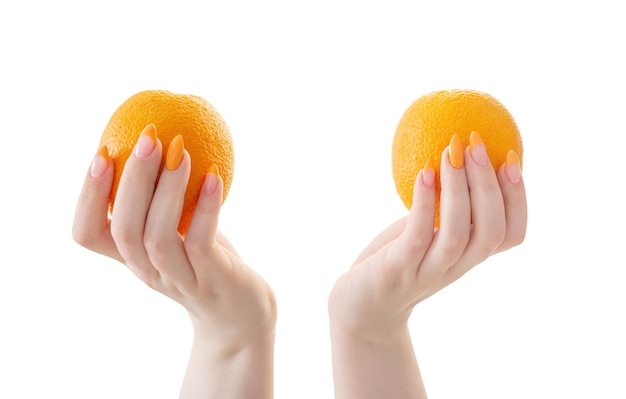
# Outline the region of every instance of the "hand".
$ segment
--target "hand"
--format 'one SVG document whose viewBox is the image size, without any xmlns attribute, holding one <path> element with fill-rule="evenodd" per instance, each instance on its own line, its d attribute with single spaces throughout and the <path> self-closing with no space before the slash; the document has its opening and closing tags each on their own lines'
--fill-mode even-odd
<svg viewBox="0 0 626 399">
<path fill-rule="evenodd" d="M 522 242 L 526 227 L 526 201 L 519 162 L 515 153 L 509 153 L 506 165 L 501 166 L 496 176 L 487 155 L 486 148 L 477 134 L 472 133 L 470 148 L 464 149 L 458 137 L 453 135 L 450 145 L 443 151 L 440 172 L 441 187 L 439 228 L 435 228 L 436 195 L 435 191 L 436 177 L 431 160 L 417 175 L 414 186 L 413 203 L 408 215 L 393 224 L 374 239 L 356 260 L 350 270 L 338 279 L 329 297 L 329 309 L 335 397 L 339 399 L 400 398 L 426 398 L 426 392 L 413 349 L 407 322 L 414 306 L 458 279 L 470 269 L 494 253 L 505 250 Z"/>
<path fill-rule="evenodd" d="M 513 152 L 508 153 L 507 165 L 502 165 L 496 175 L 489 161 L 485 146 L 478 134 L 472 133 L 472 148 L 463 149 L 458 138 L 454 138 L 442 154 L 441 171 L 440 226 L 435 230 L 435 173 L 430 164 L 417 175 L 414 188 L 413 205 L 408 215 L 390 226 L 377 237 L 371 243 L 356 260 L 350 270 L 337 281 L 329 300 L 331 323 L 340 328 L 384 338 L 391 331 L 398 331 L 404 328 L 414 306 L 453 282 L 494 253 L 503 251 L 521 243 L 524 238 L 526 227 L 526 199 L 518 158 Z"/>
<path fill-rule="evenodd" d="M 110 217 L 108 198 L 113 179 L 113 167 L 104 148 L 100 149 L 85 180 L 76 211 L 72 236 L 82 246 L 123 263 L 147 285 L 180 303 L 189 313 L 194 329 L 194 342 L 181 397 L 249 397 L 252 393 L 258 397 L 272 397 L 273 350 L 276 309 L 274 294 L 266 282 L 243 262 L 231 244 L 217 231 L 218 217 L 222 202 L 223 183 L 216 169 L 207 173 L 191 223 L 184 238 L 177 231 L 191 163 L 189 153 L 171 144 L 164 168 L 155 187 L 162 157 L 162 147 L 153 125 L 148 125 L 140 136 L 134 152 L 126 162 Z"/>
</svg>

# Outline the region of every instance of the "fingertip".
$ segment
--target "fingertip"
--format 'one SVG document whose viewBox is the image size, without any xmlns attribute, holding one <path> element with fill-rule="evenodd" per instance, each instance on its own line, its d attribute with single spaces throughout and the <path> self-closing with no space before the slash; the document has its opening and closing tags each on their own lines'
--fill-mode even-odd
<svg viewBox="0 0 626 399">
<path fill-rule="evenodd" d="M 448 156 L 449 158 L 449 162 L 452 167 L 456 169 L 461 169 L 464 165 L 464 147 L 462 142 L 460 138 L 456 133 L 451 138 L 449 146 Z"/>
<path fill-rule="evenodd" d="M 221 178 L 219 174 L 219 170 L 217 164 L 212 164 L 209 169 L 205 176 L 205 179 L 202 188 L 203 193 L 207 195 L 211 195 L 215 194 L 221 184 Z"/>
<path fill-rule="evenodd" d="M 119 260 L 119 256 L 113 244 L 107 227 L 110 203 L 109 198 L 113 176 L 114 165 L 108 155 L 107 147 L 103 145 L 97 151 L 92 161 L 77 202 L 72 227 L 72 236 L 75 242 L 84 247 L 93 251 L 98 252 Z"/>
<path fill-rule="evenodd" d="M 429 157 L 426 162 L 423 168 L 418 173 L 414 180 L 413 193 L 413 199 L 420 195 L 420 191 L 424 190 L 428 191 L 435 188 L 436 182 L 436 173 L 433 158 Z"/>
<path fill-rule="evenodd" d="M 497 250 L 499 252 L 520 244 L 524 239 L 526 232 L 528 221 L 528 207 L 525 187 L 523 178 L 520 171 L 519 178 L 516 183 L 512 182 L 507 169 L 515 166 L 507 165 L 506 162 L 500 166 L 498 174 L 498 180 L 501 187 L 506 217 L 506 237 L 504 241 Z"/>
<path fill-rule="evenodd" d="M 222 202 L 223 183 L 217 165 L 212 165 L 206 174 L 196 208 L 196 213 L 199 212 L 208 215 L 216 213 L 216 208 L 218 212 Z"/>
<path fill-rule="evenodd" d="M 435 166 L 432 157 L 429 157 L 424 167 L 421 172 L 421 181 L 424 187 L 430 189 L 435 187 L 435 177 L 436 179 Z"/>
<path fill-rule="evenodd" d="M 166 156 L 165 167 L 167 170 L 174 171 L 179 167 L 185 156 L 186 151 L 185 150 L 183 137 L 179 134 L 172 140 L 168 148 Z"/>
<path fill-rule="evenodd" d="M 201 190 L 185 239 L 186 244 L 195 243 L 214 243 L 216 238 L 219 215 L 222 203 L 223 183 L 216 165 L 212 165 L 206 175 Z"/>
<path fill-rule="evenodd" d="M 108 150 L 105 144 L 99 147 L 99 148 L 91 163 L 89 172 L 92 178 L 98 178 L 104 175 L 108 168 L 110 163 L 109 161 Z"/>
<path fill-rule="evenodd" d="M 472 131 L 470 135 L 470 145 L 468 150 L 470 157 L 469 157 L 476 165 L 481 166 L 489 166 L 490 162 L 486 147 L 484 142 L 481 136 L 476 132 Z"/>
<path fill-rule="evenodd" d="M 407 224 L 407 228 L 410 233 L 409 236 L 424 235 L 426 231 L 432 233 L 435 222 L 436 200 L 435 192 L 436 174 L 434 167 L 434 161 L 429 157 L 424 167 L 417 175 L 415 185 L 412 204 L 409 214 L 409 218 Z"/>
<path fill-rule="evenodd" d="M 522 177 L 521 168 L 521 164 L 518 155 L 512 150 L 507 151 L 506 159 L 504 165 L 504 172 L 508 180 L 512 184 L 517 184 L 521 181 Z"/>
<path fill-rule="evenodd" d="M 157 133 L 155 125 L 151 123 L 144 128 L 141 133 L 135 145 L 134 152 L 135 156 L 140 159 L 147 158 L 152 154 L 158 143 Z"/>
</svg>

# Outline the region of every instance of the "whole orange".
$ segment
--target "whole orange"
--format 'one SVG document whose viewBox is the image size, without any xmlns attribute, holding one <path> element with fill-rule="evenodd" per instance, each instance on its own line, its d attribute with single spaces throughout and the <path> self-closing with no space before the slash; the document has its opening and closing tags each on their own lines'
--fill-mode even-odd
<svg viewBox="0 0 626 399">
<path fill-rule="evenodd" d="M 169 144 L 178 134 L 182 135 L 185 147 L 191 157 L 191 172 L 186 190 L 182 213 L 178 229 L 181 234 L 185 234 L 190 223 L 205 176 L 212 164 L 217 165 L 219 173 L 224 183 L 223 200 L 226 198 L 233 178 L 234 162 L 233 144 L 229 129 L 219 112 L 206 100 L 195 95 L 177 94 L 162 90 L 148 90 L 134 94 L 120 105 L 112 115 L 101 137 L 100 146 L 105 145 L 114 164 L 114 180 L 110 195 L 111 208 L 113 207 L 118 186 L 126 161 L 131 154 L 140 134 L 144 128 L 151 123 L 155 125 L 158 139 L 163 143 L 163 157 L 160 171 L 163 167 Z"/>
<path fill-rule="evenodd" d="M 496 171 L 505 161 L 509 150 L 515 151 L 521 162 L 523 155 L 522 139 L 517 125 L 509 111 L 493 96 L 480 91 L 455 89 L 435 91 L 424 95 L 411 104 L 401 117 L 393 139 L 392 150 L 392 170 L 397 192 L 406 207 L 410 209 L 412 204 L 414 181 L 419 171 L 423 169 L 428 159 L 433 158 L 436 173 L 437 213 L 436 219 L 438 224 L 440 187 L 438 178 L 442 152 L 448 146 L 453 135 L 457 134 L 465 146 L 469 145 L 469 136 L 473 130 L 482 137 L 492 164 Z"/>
</svg>

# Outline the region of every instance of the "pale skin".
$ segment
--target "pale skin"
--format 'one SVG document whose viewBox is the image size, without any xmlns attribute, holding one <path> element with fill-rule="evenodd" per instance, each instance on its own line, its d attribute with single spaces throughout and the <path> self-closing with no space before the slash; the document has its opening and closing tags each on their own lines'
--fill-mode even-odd
<svg viewBox="0 0 626 399">
<path fill-rule="evenodd" d="M 180 303 L 188 312 L 193 326 L 194 336 L 189 362 L 180 393 L 180 399 L 213 398 L 273 398 L 273 355 L 276 317 L 276 305 L 273 292 L 265 281 L 242 261 L 230 243 L 217 230 L 219 212 L 222 202 L 223 182 L 215 170 L 207 174 L 192 221 L 184 239 L 177 231 L 185 188 L 190 170 L 190 156 L 184 149 L 168 156 L 168 168 L 164 168 L 155 190 L 154 184 L 162 157 L 162 147 L 152 125 L 143 131 L 132 156 L 128 159 L 119 185 L 113 212 L 108 216 L 108 197 L 113 177 L 113 166 L 103 149 L 98 152 L 86 177 L 75 214 L 73 237 L 82 246 L 123 263 L 147 285 Z"/>
<path fill-rule="evenodd" d="M 434 170 L 427 165 L 417 176 L 414 187 L 413 204 L 408 215 L 390 226 L 371 242 L 345 274 L 339 278 L 330 295 L 329 306 L 333 369 L 336 399 L 409 399 L 426 398 L 426 393 L 412 345 L 407 323 L 415 305 L 449 285 L 491 255 L 508 249 L 521 243 L 525 235 L 527 219 L 526 197 L 519 162 L 514 153 L 509 153 L 506 165 L 502 165 L 496 173 L 490 163 L 480 136 L 473 134 L 471 148 L 463 148 L 455 137 L 442 154 L 440 169 L 441 191 L 439 228 L 435 228 L 435 207 Z"/>
<path fill-rule="evenodd" d="M 194 338 L 189 362 L 179 398 L 271 398 L 273 394 L 273 356 L 276 316 L 276 302 L 270 286 L 240 259 L 233 247 L 217 230 L 222 198 L 223 183 L 216 170 L 208 171 L 191 224 L 184 238 L 176 231 L 191 162 L 187 151 L 170 144 L 166 165 L 155 189 L 154 185 L 163 153 L 153 125 L 149 125 L 140 136 L 134 154 L 127 161 L 118 190 L 113 212 L 109 215 L 108 197 L 113 179 L 113 165 L 104 149 L 100 149 L 87 173 L 76 211 L 72 236 L 82 246 L 123 263 L 147 285 L 178 302 L 187 310 L 193 326 Z M 526 199 L 519 163 L 513 154 L 496 173 L 491 166 L 479 137 L 475 134 L 471 148 L 462 148 L 454 139 L 442 154 L 440 226 L 435 229 L 435 172 L 429 164 L 416 177 L 412 209 L 406 217 L 396 222 L 375 238 L 333 288 L 328 302 L 336 399 L 399 398 L 426 398 L 426 393 L 414 353 L 407 323 L 414 306 L 451 283 L 491 255 L 523 242 L 526 226 Z"/>
</svg>

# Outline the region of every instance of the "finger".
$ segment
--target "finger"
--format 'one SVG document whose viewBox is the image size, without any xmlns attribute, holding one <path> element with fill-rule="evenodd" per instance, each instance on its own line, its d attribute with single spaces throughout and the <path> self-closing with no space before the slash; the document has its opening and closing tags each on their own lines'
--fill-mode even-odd
<svg viewBox="0 0 626 399">
<path fill-rule="evenodd" d="M 404 231 L 398 240 L 398 244 L 390 248 L 391 263 L 400 265 L 405 268 L 410 265 L 413 266 L 409 271 L 414 275 L 418 272 L 418 268 L 432 241 L 434 233 L 436 202 L 435 187 L 435 171 L 432 159 L 429 159 L 424 168 L 419 172 L 414 184 L 413 199 L 411 208 L 409 213 Z"/>
<path fill-rule="evenodd" d="M 217 165 L 213 164 L 205 177 L 205 180 L 199 194 L 198 199 L 184 242 L 184 247 L 196 274 L 196 278 L 200 279 L 200 274 L 205 275 L 208 267 L 212 264 L 216 255 L 218 233 L 217 229 L 218 225 L 219 213 L 222 205 L 223 195 L 223 182 L 219 174 Z"/>
<path fill-rule="evenodd" d="M 190 172 L 190 155 L 185 151 L 182 136 L 179 135 L 173 139 L 169 146 L 166 158 L 166 166 L 161 175 L 148 212 L 143 240 L 150 262 L 158 271 L 162 277 L 168 277 L 184 285 L 189 285 L 196 279 L 183 248 L 183 241 L 177 229 L 179 224 L 185 196 L 185 192 Z"/>
<path fill-rule="evenodd" d="M 443 151 L 440 171 L 441 188 L 440 197 L 440 225 L 421 267 L 426 270 L 425 272 L 438 274 L 443 273 L 458 260 L 465 248 L 469 239 L 471 220 L 470 199 L 466 174 L 464 164 L 464 148 L 458 136 L 454 135 L 449 146 Z"/>
<path fill-rule="evenodd" d="M 504 202 L 499 184 L 488 155 L 484 142 L 478 133 L 472 132 L 470 139 L 470 147 L 465 150 L 466 170 L 470 195 L 472 227 L 469 242 L 461 258 L 448 272 L 451 276 L 451 280 L 455 280 L 492 254 L 504 240 L 506 229 Z"/>
<path fill-rule="evenodd" d="M 120 253 L 128 267 L 143 281 L 150 285 L 158 278 L 158 272 L 151 265 L 143 243 L 143 237 L 147 213 L 150 206 L 161 161 L 161 143 L 156 137 L 156 128 L 152 124 L 144 128 L 131 155 L 126 162 L 119 184 L 112 212 L 111 225 L 111 232 Z"/>
<path fill-rule="evenodd" d="M 72 233 L 75 241 L 82 246 L 93 251 L 123 262 L 110 233 L 108 216 L 109 204 L 109 196 L 113 179 L 114 167 L 108 155 L 107 148 L 103 145 L 98 151 L 93 160 L 90 169 L 85 178 L 83 187 L 79 197 L 75 214 Z"/>
<path fill-rule="evenodd" d="M 521 171 L 521 166 L 518 156 L 512 151 L 508 152 L 505 164 L 500 167 L 498 174 L 498 179 L 503 197 L 506 220 L 506 231 L 504 239 L 495 252 L 500 252 L 522 243 L 525 237 L 527 226 L 527 201 L 524 183 Z"/>
</svg>

